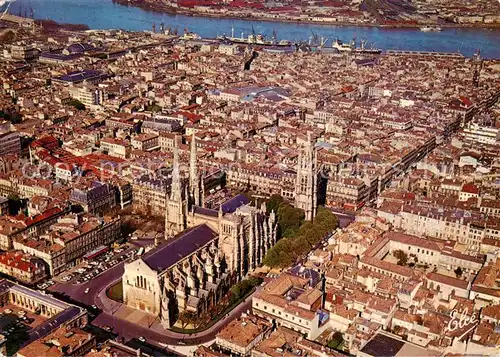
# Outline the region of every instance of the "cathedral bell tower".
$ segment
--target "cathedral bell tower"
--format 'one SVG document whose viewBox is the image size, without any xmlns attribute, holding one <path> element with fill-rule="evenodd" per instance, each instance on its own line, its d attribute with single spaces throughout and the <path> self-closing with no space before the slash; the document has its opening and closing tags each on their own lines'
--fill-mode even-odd
<svg viewBox="0 0 500 357">
<path fill-rule="evenodd" d="M 178 150 L 177 141 L 175 141 L 174 148 L 174 153 L 172 175 L 172 179 L 170 197 L 166 196 L 165 219 L 165 240 L 173 237 L 186 229 L 186 219 L 187 197 L 183 197 L 182 190 L 182 186 L 180 174 L 179 152 Z"/>
<path fill-rule="evenodd" d="M 305 219 L 309 221 L 313 220 L 316 214 L 317 204 L 317 154 L 314 145 L 311 141 L 311 137 L 309 133 L 307 142 L 301 150 L 299 155 L 296 180 L 295 189 L 295 207 L 302 209 L 305 214 Z"/>
<path fill-rule="evenodd" d="M 197 161 L 197 157 L 196 140 L 195 133 L 193 132 L 190 145 L 190 152 L 189 175 L 189 188 L 190 200 L 194 205 L 198 206 L 202 206 L 202 197 L 201 192 L 202 178 L 198 172 Z"/>
</svg>

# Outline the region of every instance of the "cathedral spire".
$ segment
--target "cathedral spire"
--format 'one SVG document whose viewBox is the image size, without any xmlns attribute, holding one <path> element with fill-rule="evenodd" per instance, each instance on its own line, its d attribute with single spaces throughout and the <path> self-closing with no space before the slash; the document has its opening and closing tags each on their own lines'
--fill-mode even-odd
<svg viewBox="0 0 500 357">
<path fill-rule="evenodd" d="M 197 158 L 196 141 L 196 137 L 194 132 L 194 130 L 191 138 L 190 153 L 190 179 L 192 180 L 197 176 L 198 176 L 196 160 Z"/>
<path fill-rule="evenodd" d="M 181 201 L 182 198 L 180 173 L 179 154 L 177 140 L 174 140 L 174 156 L 173 160 L 172 179 L 171 189 L 170 200 L 175 201 Z"/>
<path fill-rule="evenodd" d="M 198 172 L 197 163 L 197 159 L 196 140 L 195 133 L 193 130 L 191 141 L 190 152 L 189 177 L 190 195 L 193 200 L 195 205 L 200 205 L 200 189 L 199 184 L 200 178 Z"/>
</svg>

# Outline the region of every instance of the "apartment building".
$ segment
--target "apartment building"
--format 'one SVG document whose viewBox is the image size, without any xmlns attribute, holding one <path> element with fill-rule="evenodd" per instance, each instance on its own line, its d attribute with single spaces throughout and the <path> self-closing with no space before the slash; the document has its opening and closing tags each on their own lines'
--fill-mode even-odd
<svg viewBox="0 0 500 357">
<path fill-rule="evenodd" d="M 271 334 L 272 328 L 271 322 L 251 315 L 243 314 L 243 316 L 232 321 L 216 335 L 216 344 L 222 349 L 232 354 L 240 356 L 250 356 L 252 351 L 255 347 L 257 345 Z"/>
<path fill-rule="evenodd" d="M 474 211 L 468 211 L 454 207 L 431 205 L 420 202 L 415 202 L 411 204 L 400 205 L 398 210 L 394 211 L 392 205 L 382 205 L 378 211 L 378 216 L 388 221 L 396 228 L 402 229 L 407 233 L 421 236 L 425 236 L 447 240 L 453 240 L 470 246 L 474 249 L 478 249 L 483 238 L 491 238 L 500 239 L 500 222 L 492 216 L 488 217 L 481 213 Z"/>
<path fill-rule="evenodd" d="M 361 208 L 368 202 L 370 189 L 370 181 L 368 187 L 363 180 L 355 178 L 337 176 L 339 177 L 335 177 L 329 178 L 326 190 L 326 206 L 337 207 L 348 210 L 355 211 Z"/>
<path fill-rule="evenodd" d="M 29 61 L 35 59 L 39 54 L 39 50 L 36 48 L 32 46 L 20 45 L 12 45 L 10 48 L 10 54 L 12 59 Z"/>
<path fill-rule="evenodd" d="M 278 278 L 268 283 L 252 297 L 252 307 L 254 315 L 271 320 L 275 320 L 279 326 L 283 326 L 306 335 L 310 339 L 316 339 L 326 327 L 325 323 L 329 315 L 321 310 L 322 304 L 322 292 L 316 288 L 309 287 L 309 280 L 304 278 L 287 274 L 281 274 Z"/>
<path fill-rule="evenodd" d="M 107 217 L 100 218 L 89 214 L 79 215 L 71 214 L 60 218 L 55 225 L 54 223 L 46 233 L 40 235 L 39 239 L 30 238 L 26 236 L 22 236 L 16 239 L 13 244 L 14 248 L 44 260 L 48 266 L 50 274 L 53 276 L 79 263 L 85 254 L 100 246 L 109 244 L 121 237 L 121 221 L 120 217 Z"/>
<path fill-rule="evenodd" d="M 9 200 L 6 198 L 0 196 L 0 215 L 5 215 L 9 213 Z"/>
<path fill-rule="evenodd" d="M 116 206 L 116 193 L 114 187 L 110 184 L 97 181 L 93 181 L 91 182 L 83 182 L 79 185 L 74 187 L 71 192 L 69 198 L 72 203 L 78 204 L 83 207 L 84 211 L 94 214 L 104 214 Z"/>
<path fill-rule="evenodd" d="M 156 216 L 162 216 L 165 214 L 166 200 L 170 185 L 171 180 L 164 178 L 154 178 L 144 175 L 132 183 L 133 201 L 133 207 L 141 211 L 144 211 Z"/>
<path fill-rule="evenodd" d="M 10 251 L 6 252 L 0 253 L 0 272 L 9 276 L 25 284 L 34 285 L 43 280 L 48 276 L 48 272 L 46 270 L 45 262 L 42 260 L 19 251 Z"/>
<path fill-rule="evenodd" d="M 100 146 L 103 151 L 107 152 L 108 155 L 119 158 L 124 159 L 129 158 L 131 149 L 131 144 L 127 141 L 114 138 L 103 138 L 100 142 Z"/>
<path fill-rule="evenodd" d="M 151 151 L 159 149 L 159 136 L 155 134 L 150 134 L 144 133 L 136 136 L 131 139 L 131 145 L 133 149 L 135 149 L 145 151 Z"/>
<path fill-rule="evenodd" d="M 5 122 L 0 122 L 0 156 L 4 156 L 11 153 L 15 154 L 19 154 L 21 151 L 21 144 L 19 132 L 16 131 L 13 125 L 9 122 L 3 121 Z"/>
<path fill-rule="evenodd" d="M 464 136 L 465 140 L 480 144 L 488 144 L 493 145 L 497 144 L 500 140 L 500 129 L 496 127 L 480 125 L 479 123 L 474 123 L 470 122 L 462 131 L 461 134 Z"/>
<path fill-rule="evenodd" d="M 79 101 L 87 107 L 98 106 L 102 105 L 106 98 L 106 94 L 103 89 L 93 85 L 84 84 L 84 85 L 73 86 L 69 88 L 69 95 L 73 98 Z"/>
<path fill-rule="evenodd" d="M 83 356 L 90 352 L 96 345 L 96 338 L 92 333 L 86 332 L 78 327 L 70 328 L 66 328 L 62 327 L 45 336 L 30 343 L 19 350 L 16 355 L 19 357 L 37 357 L 41 356 L 60 357 L 76 357 Z"/>
</svg>

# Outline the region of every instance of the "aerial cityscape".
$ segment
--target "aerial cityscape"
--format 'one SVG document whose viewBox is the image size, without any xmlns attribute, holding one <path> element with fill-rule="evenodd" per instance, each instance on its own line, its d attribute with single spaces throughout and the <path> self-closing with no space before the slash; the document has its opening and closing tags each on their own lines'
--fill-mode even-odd
<svg viewBox="0 0 500 357">
<path fill-rule="evenodd" d="M 500 356 L 500 1 L 379 0 L 283 1 L 253 0 L 82 0 L 78 3 L 70 0 L 0 0 L 0 355 L 25 357 L 222 356 L 284 357 L 299 356 L 416 357 Z"/>
</svg>

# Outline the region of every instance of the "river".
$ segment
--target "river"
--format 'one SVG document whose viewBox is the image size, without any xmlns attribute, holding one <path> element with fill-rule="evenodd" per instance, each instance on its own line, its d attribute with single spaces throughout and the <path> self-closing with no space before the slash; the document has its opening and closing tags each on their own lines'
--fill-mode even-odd
<svg viewBox="0 0 500 357">
<path fill-rule="evenodd" d="M 276 31 L 278 39 L 286 39 L 294 41 L 307 40 L 313 33 L 330 41 L 339 38 L 345 42 L 353 38 L 364 39 L 382 49 L 392 49 L 428 51 L 459 52 L 470 57 L 479 48 L 483 57 L 490 58 L 500 58 L 500 29 L 493 30 L 474 28 L 448 28 L 441 32 L 422 32 L 418 29 L 362 27 L 351 26 L 339 27 L 327 25 L 285 23 L 231 19 L 220 19 L 167 14 L 146 11 L 135 7 L 119 5 L 109 0 L 17 0 L 10 6 L 10 14 L 30 13 L 30 6 L 33 10 L 34 17 L 40 19 L 50 19 L 63 23 L 71 23 L 86 24 L 92 29 L 117 28 L 128 30 L 150 30 L 154 22 L 159 29 L 159 24 L 163 22 L 166 28 L 178 29 L 180 34 L 186 28 L 205 37 L 214 37 L 223 33 L 230 35 L 233 26 L 237 37 L 244 31 L 246 37 L 254 26 L 255 31 L 269 37 Z"/>
</svg>

